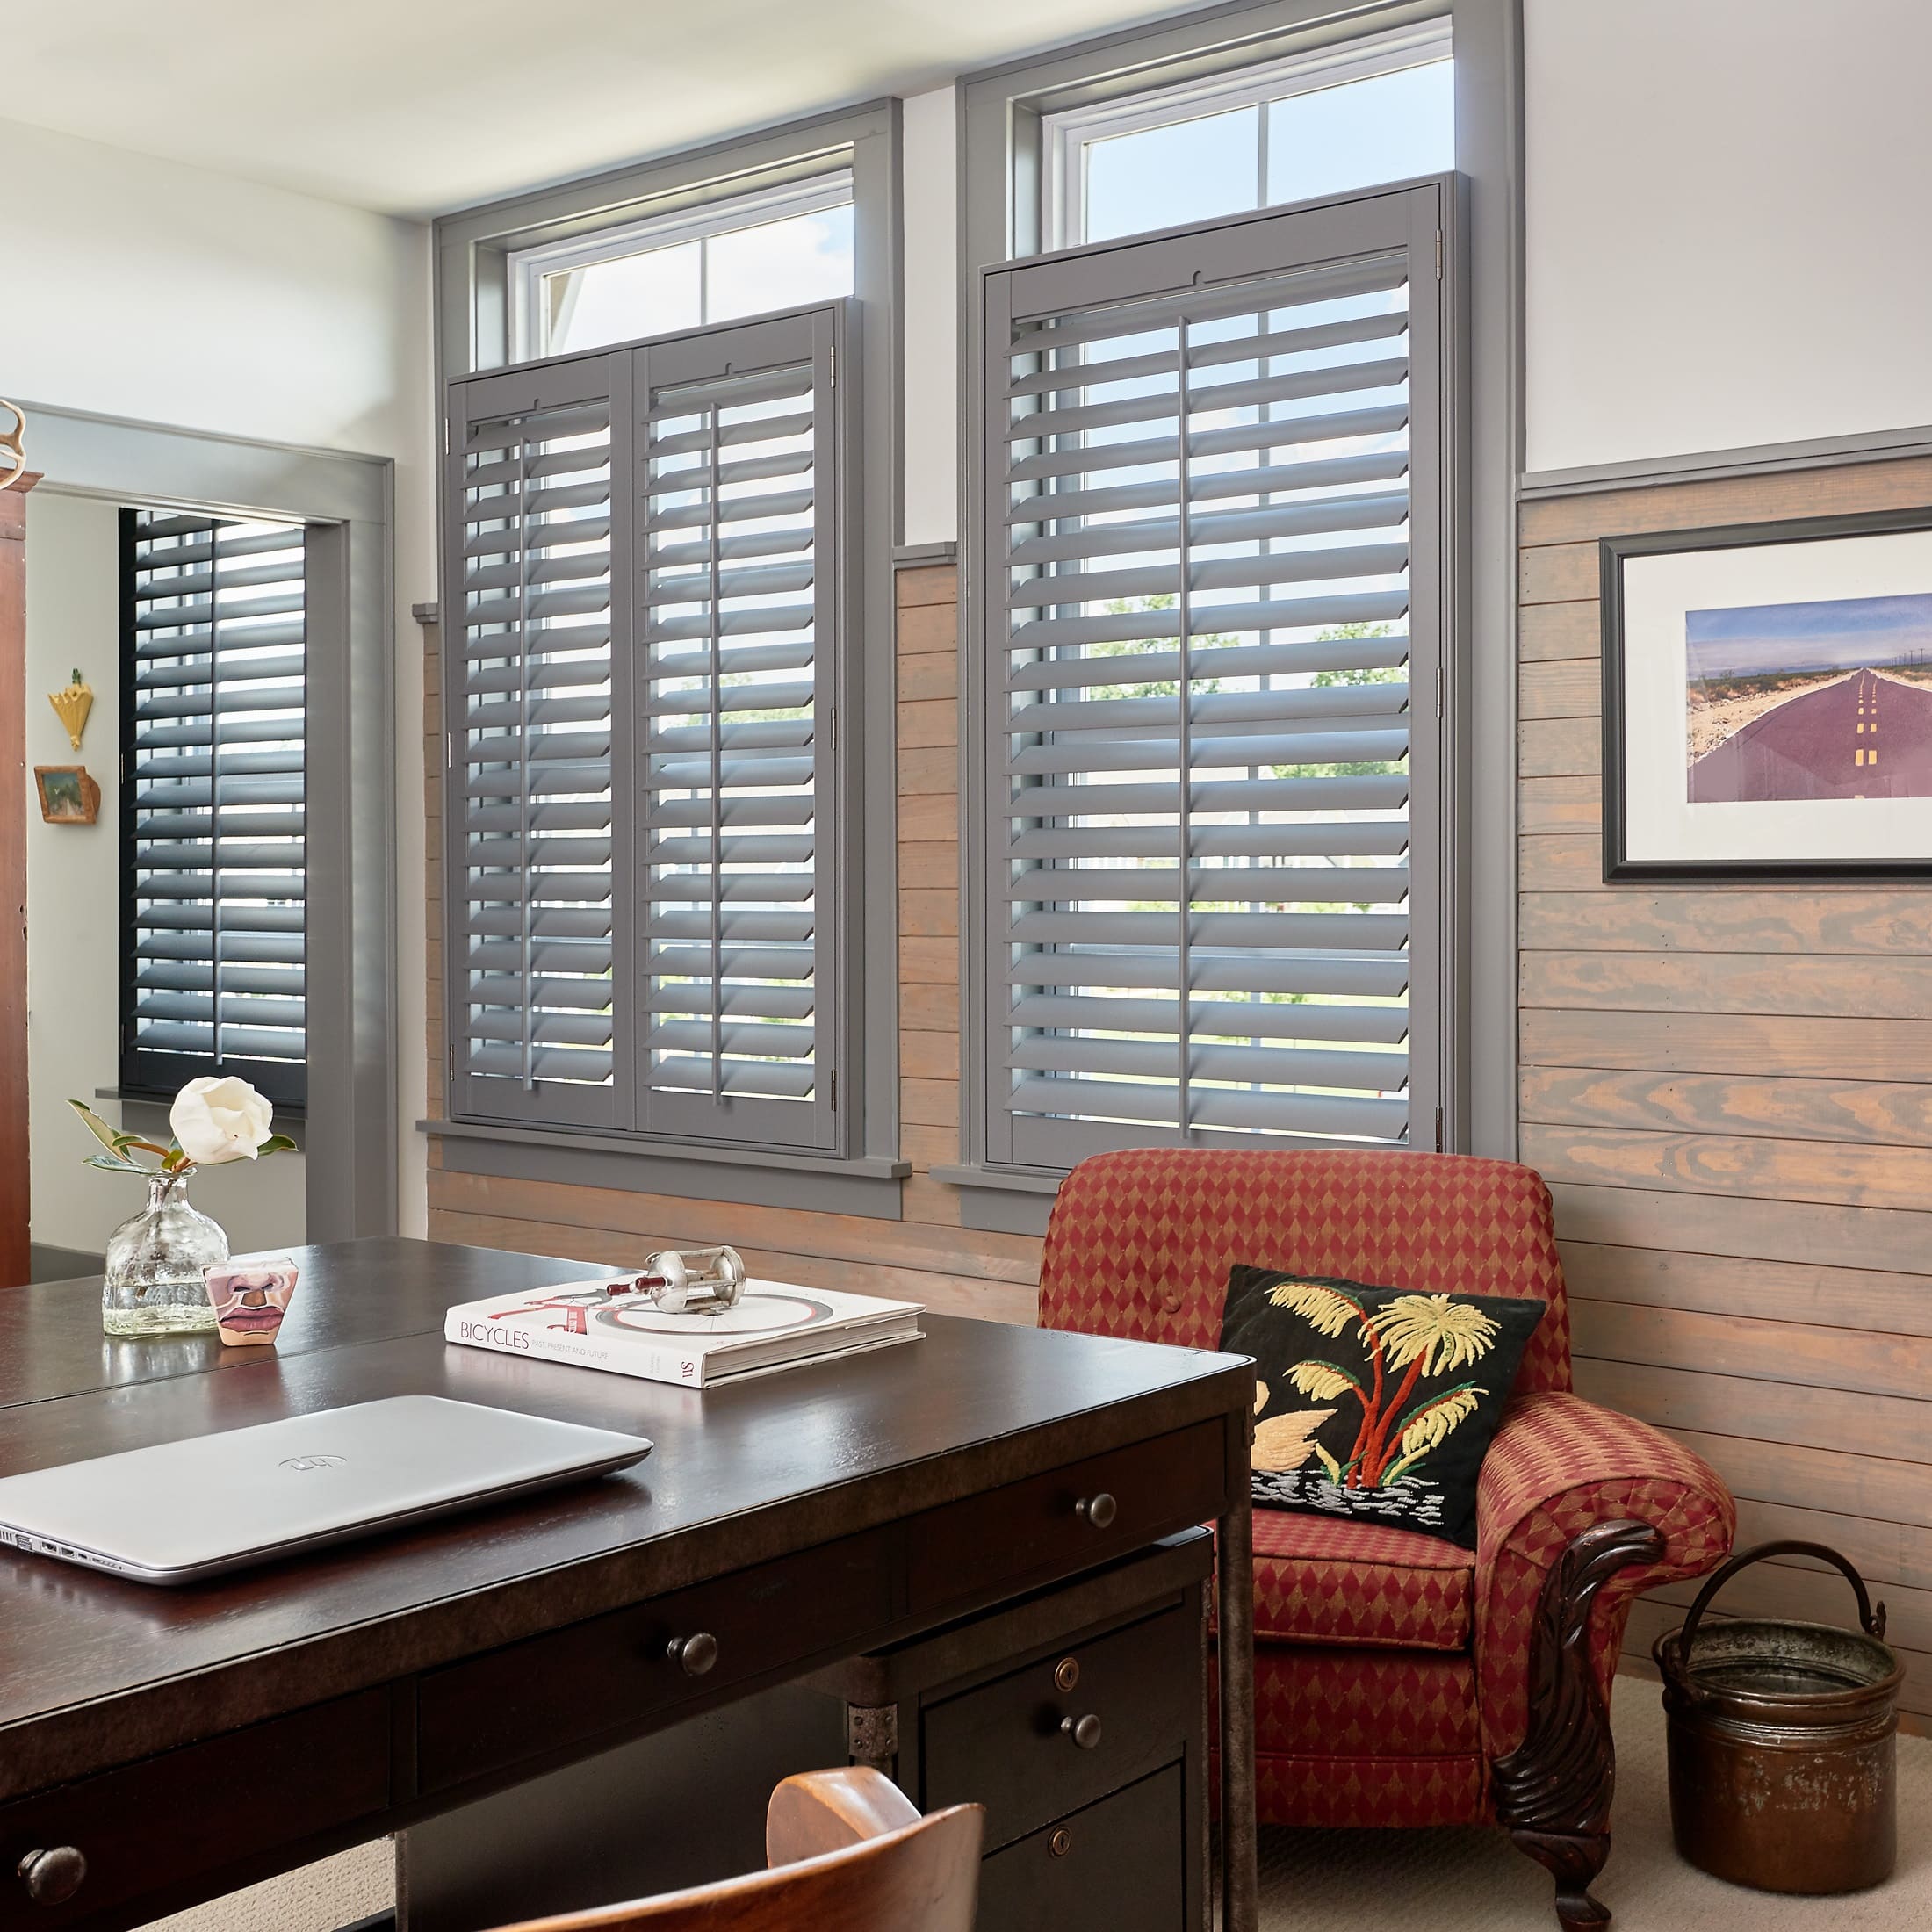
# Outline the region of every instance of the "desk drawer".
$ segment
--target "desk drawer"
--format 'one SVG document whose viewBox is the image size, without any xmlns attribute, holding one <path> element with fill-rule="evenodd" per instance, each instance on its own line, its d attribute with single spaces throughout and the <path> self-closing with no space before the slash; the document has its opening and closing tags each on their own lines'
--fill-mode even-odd
<svg viewBox="0 0 1932 1932">
<path fill-rule="evenodd" d="M 1107 1561 L 1218 1515 L 1225 1502 L 1225 1424 L 1216 1419 L 1103 1454 L 925 1513 L 911 1525 L 909 1567 L 910 1606 L 918 1612 L 986 1593 L 988 1586 L 1072 1570 Z M 1101 1496 L 1111 1499 L 1114 1511 L 1103 1527 L 1082 1510 Z"/>
<path fill-rule="evenodd" d="M 155 1893 L 220 1874 L 237 1861 L 379 1814 L 390 1802 L 390 1707 L 387 1691 L 374 1689 L 212 1739 L 0 1807 L 0 1928 L 54 1928 Z M 84 1878 L 71 1898 L 60 1904 L 34 1903 L 17 1870 L 26 1854 L 72 1847 L 87 1861 Z"/>
<path fill-rule="evenodd" d="M 1182 1932 L 1185 1921 L 1183 1770 L 1176 1764 L 1007 1847 L 983 1862 L 977 1925 L 984 1932 Z"/>
<path fill-rule="evenodd" d="M 574 1624 L 424 1676 L 418 1691 L 418 1776 L 424 1794 L 496 1774 L 609 1733 L 613 1741 L 694 1698 L 760 1677 L 885 1623 L 890 1615 L 890 1575 L 882 1539 L 862 1536 L 717 1578 L 638 1605 Z M 716 1662 L 701 1675 L 690 1676 L 669 1647 L 703 1633 L 715 1640 Z"/>
<path fill-rule="evenodd" d="M 1199 1611 L 1181 1605 L 1087 1642 L 1076 1644 L 1011 1674 L 928 1707 L 921 1718 L 922 1805 L 926 1811 L 970 1801 L 986 1806 L 986 1844 L 995 1849 L 1182 1757 L 1198 1716 L 1201 1692 L 1202 1634 Z"/>
</svg>

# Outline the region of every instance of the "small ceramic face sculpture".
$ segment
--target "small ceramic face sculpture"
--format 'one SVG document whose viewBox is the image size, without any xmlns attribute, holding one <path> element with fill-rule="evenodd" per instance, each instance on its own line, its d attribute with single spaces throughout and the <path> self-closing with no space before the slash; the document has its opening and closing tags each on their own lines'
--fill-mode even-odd
<svg viewBox="0 0 1932 1932">
<path fill-rule="evenodd" d="M 222 1342 L 233 1345 L 274 1344 L 298 1280 L 298 1266 L 290 1258 L 209 1267 L 205 1273 L 206 1287 Z"/>
</svg>

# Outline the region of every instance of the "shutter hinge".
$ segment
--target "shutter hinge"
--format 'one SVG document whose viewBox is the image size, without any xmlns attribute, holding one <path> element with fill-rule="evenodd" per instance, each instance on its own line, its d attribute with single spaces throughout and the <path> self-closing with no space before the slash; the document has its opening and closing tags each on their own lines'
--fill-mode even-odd
<svg viewBox="0 0 1932 1932">
<path fill-rule="evenodd" d="M 1444 242 L 1442 231 L 1438 228 L 1436 236 L 1435 258 L 1436 279 L 1440 282 L 1443 276 L 1444 256 Z"/>
<path fill-rule="evenodd" d="M 833 1070 L 829 1073 L 828 1086 L 829 1105 L 832 1110 L 836 1110 L 837 1101 L 837 1071 Z"/>
<path fill-rule="evenodd" d="M 446 1045 L 446 1063 L 448 1077 L 453 1081 L 456 1071 L 456 1045 L 452 1040 Z M 1439 1150 L 1439 1132 L 1438 1134 L 1438 1151 Z"/>
<path fill-rule="evenodd" d="M 1435 1151 L 1438 1153 L 1445 1151 L 1445 1109 L 1439 1106 L 1435 1109 L 1434 1130 Z"/>
<path fill-rule="evenodd" d="M 453 743 L 453 731 L 445 730 L 445 758 L 444 769 L 445 773 L 453 770 L 455 767 Z M 1438 694 L 1438 716 L 1440 715 Z"/>
<path fill-rule="evenodd" d="M 828 345 L 828 388 L 835 388 L 837 378 L 837 353 L 836 343 Z"/>
<path fill-rule="evenodd" d="M 451 448 L 451 424 L 450 419 L 445 417 L 443 426 L 443 444 L 445 454 L 449 453 Z M 1438 273 L 1439 271 L 1439 237 L 1438 239 Z"/>
<path fill-rule="evenodd" d="M 838 712 L 836 707 L 830 707 L 828 712 L 829 749 L 835 753 L 838 747 Z"/>
<path fill-rule="evenodd" d="M 1435 679 L 1436 684 L 1436 714 L 1438 720 L 1445 717 L 1445 674 L 1443 667 L 1439 664 L 1436 670 Z"/>
</svg>

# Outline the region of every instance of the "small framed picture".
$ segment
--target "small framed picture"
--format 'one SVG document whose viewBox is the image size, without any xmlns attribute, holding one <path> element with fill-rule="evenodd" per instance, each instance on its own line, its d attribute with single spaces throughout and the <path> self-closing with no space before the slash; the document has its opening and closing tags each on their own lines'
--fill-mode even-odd
<svg viewBox="0 0 1932 1932">
<path fill-rule="evenodd" d="M 83 766 L 35 766 L 34 771 L 44 822 L 54 824 L 93 825 L 97 822 L 101 796 L 98 785 Z"/>
<path fill-rule="evenodd" d="M 1932 508 L 1604 539 L 1602 544 L 1604 879 L 1809 880 L 1932 876 Z"/>
</svg>

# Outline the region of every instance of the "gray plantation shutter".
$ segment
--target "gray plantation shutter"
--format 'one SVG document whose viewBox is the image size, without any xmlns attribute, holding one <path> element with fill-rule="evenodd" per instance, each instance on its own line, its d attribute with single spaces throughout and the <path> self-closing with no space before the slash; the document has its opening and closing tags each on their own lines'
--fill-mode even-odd
<svg viewBox="0 0 1932 1932">
<path fill-rule="evenodd" d="M 447 706 L 451 724 L 449 919 L 452 1102 L 459 1114 L 580 1127 L 629 1124 L 626 936 L 613 908 L 628 849 L 628 604 L 613 588 L 628 581 L 627 497 L 612 482 L 629 474 L 628 358 L 599 355 L 457 384 L 451 424 Z"/>
<path fill-rule="evenodd" d="M 840 443 L 832 392 L 840 311 L 820 308 L 648 346 L 638 352 L 640 551 L 644 848 L 639 854 L 638 952 L 647 1023 L 638 1068 L 645 1125 L 657 1132 L 756 1144 L 806 1148 L 832 1145 L 835 959 L 825 864 L 833 847 L 832 644 L 836 635 Z"/>
<path fill-rule="evenodd" d="M 1144 1143 L 1404 1145 L 1417 1114 L 1412 1035 L 1432 1038 L 1434 869 L 1412 810 L 1437 784 L 1436 673 L 1440 628 L 1439 359 L 1433 188 L 1013 266 L 986 278 L 984 577 L 987 1157 L 999 1163 L 1057 1168 L 1107 1147 Z"/>
<path fill-rule="evenodd" d="M 849 536 L 834 364 L 845 310 L 832 305 L 458 380 L 451 385 L 445 648 L 448 1003 L 453 1117 L 592 1128 L 764 1148 L 835 1150 L 833 1067 L 840 1043 L 833 696 L 844 613 L 841 560 Z"/>
<path fill-rule="evenodd" d="M 239 1074 L 281 1105 L 306 1101 L 305 919 L 305 536 L 300 527 L 128 509 L 122 512 L 124 914 L 121 1082 L 125 1089 L 171 1094 L 195 1076 Z"/>
</svg>

